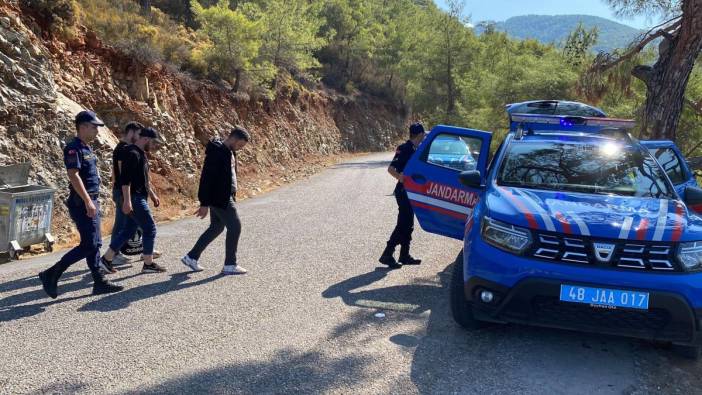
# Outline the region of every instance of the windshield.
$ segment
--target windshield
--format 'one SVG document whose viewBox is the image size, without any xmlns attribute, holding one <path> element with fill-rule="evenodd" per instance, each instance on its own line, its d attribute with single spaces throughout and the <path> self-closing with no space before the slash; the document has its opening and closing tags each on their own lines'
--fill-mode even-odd
<svg viewBox="0 0 702 395">
<path fill-rule="evenodd" d="M 511 144 L 500 171 L 498 181 L 500 185 L 564 191 L 658 198 L 675 198 L 672 190 L 654 159 L 645 151 L 632 146 L 613 141 L 595 144 L 578 142 L 520 142 Z"/>
</svg>

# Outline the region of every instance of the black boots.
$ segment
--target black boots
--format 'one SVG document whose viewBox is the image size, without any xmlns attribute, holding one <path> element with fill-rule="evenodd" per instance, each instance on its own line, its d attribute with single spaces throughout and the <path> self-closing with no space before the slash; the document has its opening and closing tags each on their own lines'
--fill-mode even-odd
<svg viewBox="0 0 702 395">
<path fill-rule="evenodd" d="M 39 273 L 39 277 L 42 283 L 43 288 L 47 295 L 53 299 L 57 298 L 57 283 L 61 274 L 56 265 L 44 271 Z"/>
<path fill-rule="evenodd" d="M 93 295 L 98 295 L 117 292 L 122 291 L 125 287 L 113 283 L 103 277 L 102 276 L 99 280 L 95 280 L 93 287 Z"/>
<path fill-rule="evenodd" d="M 410 244 L 402 244 L 400 251 L 400 257 L 397 262 L 393 256 L 395 248 L 389 244 L 388 245 L 379 260 L 379 262 L 387 266 L 392 269 L 397 269 L 402 267 L 402 265 L 417 265 L 421 264 L 421 260 L 413 258 L 409 253 Z"/>
<path fill-rule="evenodd" d="M 386 265 L 391 269 L 398 269 L 402 267 L 395 259 L 393 256 L 395 248 L 388 244 L 386 248 L 381 256 L 379 260 L 380 263 Z"/>
<path fill-rule="evenodd" d="M 42 283 L 43 288 L 47 295 L 53 299 L 56 299 L 58 295 L 57 288 L 57 284 L 60 277 L 64 270 L 57 265 L 55 265 L 45 271 L 39 273 L 39 277 Z M 97 295 L 122 291 L 124 287 L 112 283 L 100 275 L 98 276 L 94 276 L 93 295 Z"/>
<path fill-rule="evenodd" d="M 405 244 L 401 245 L 399 262 L 404 265 L 418 265 L 422 262 L 420 261 L 422 260 L 413 258 L 409 253 L 409 244 Z"/>
</svg>

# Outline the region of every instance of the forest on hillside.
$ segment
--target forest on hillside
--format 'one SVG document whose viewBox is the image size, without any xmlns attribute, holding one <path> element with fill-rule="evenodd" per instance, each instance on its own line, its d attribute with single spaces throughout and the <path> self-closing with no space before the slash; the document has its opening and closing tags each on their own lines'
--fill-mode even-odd
<svg viewBox="0 0 702 395">
<path fill-rule="evenodd" d="M 495 30 L 506 32 L 510 37 L 521 39 L 532 38 L 544 43 L 562 44 L 570 33 L 581 23 L 586 29 L 597 28 L 599 37 L 597 41 L 592 48 L 594 52 L 609 51 L 627 46 L 640 35 L 643 31 L 605 18 L 588 15 L 524 15 L 510 18 L 501 22 L 484 21 L 477 24 L 475 29 L 479 34 L 489 25 L 493 24 Z"/>
<path fill-rule="evenodd" d="M 656 54 L 653 49 L 644 51 L 595 81 L 588 75 L 589 100 L 585 99 L 583 81 L 595 55 L 591 49 L 597 41 L 598 31 L 579 26 L 560 47 L 531 40 L 516 40 L 495 29 L 488 29 L 478 36 L 462 16 L 468 14 L 464 2 L 451 0 L 449 10 L 442 10 L 429 0 L 38 0 L 31 4 L 51 19 L 54 34 L 70 37 L 80 25 L 95 31 L 104 42 L 147 62 L 162 62 L 194 78 L 209 79 L 232 91 L 236 95 L 273 98 L 282 89 L 312 89 L 323 85 L 350 95 L 361 91 L 402 104 L 426 124 L 446 123 L 504 133 L 507 125 L 504 104 L 531 99 L 564 99 L 588 101 L 615 117 L 640 117 L 646 93 L 644 84 L 630 75 L 633 65 L 654 63 Z M 687 155 L 702 156 L 702 149 L 695 144 L 702 139 L 702 109 L 685 106 L 676 139 Z M 702 103 L 702 68 L 698 61 L 686 89 L 691 103 Z M 598 94 L 592 94 L 593 83 Z"/>
</svg>

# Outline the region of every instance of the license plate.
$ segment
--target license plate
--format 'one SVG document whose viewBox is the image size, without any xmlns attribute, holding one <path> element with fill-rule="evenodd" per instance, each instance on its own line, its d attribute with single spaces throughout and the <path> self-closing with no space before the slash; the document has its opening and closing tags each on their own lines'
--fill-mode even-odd
<svg viewBox="0 0 702 395">
<path fill-rule="evenodd" d="M 649 294 L 645 292 L 628 291 L 586 287 L 561 284 L 560 300 L 566 302 L 581 303 L 588 304 L 594 307 L 601 307 L 615 309 L 618 307 L 647 310 L 649 302 Z"/>
</svg>

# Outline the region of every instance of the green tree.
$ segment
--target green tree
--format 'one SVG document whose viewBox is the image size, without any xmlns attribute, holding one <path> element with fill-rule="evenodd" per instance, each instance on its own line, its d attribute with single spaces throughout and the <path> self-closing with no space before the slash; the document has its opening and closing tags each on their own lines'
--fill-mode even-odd
<svg viewBox="0 0 702 395">
<path fill-rule="evenodd" d="M 579 67 L 585 63 L 590 58 L 590 54 L 593 47 L 598 41 L 599 36 L 598 29 L 594 28 L 590 30 L 585 29 L 585 28 L 581 22 L 568 36 L 565 41 L 563 49 L 563 53 L 567 61 L 572 65 L 576 67 Z"/>
<path fill-rule="evenodd" d="M 323 3 L 319 1 L 291 0 L 269 0 L 264 2 L 262 23 L 264 27 L 262 34 L 262 40 L 261 57 L 272 64 L 277 68 L 296 72 L 318 67 L 319 63 L 313 54 L 327 43 L 327 39 L 319 35 L 321 27 L 325 24 L 325 19 L 320 15 Z"/>
<path fill-rule="evenodd" d="M 417 35 L 422 40 L 419 45 L 419 50 L 412 55 L 419 57 L 419 64 L 416 68 L 418 83 L 412 85 L 414 90 L 413 94 L 419 97 L 420 108 L 426 108 L 433 107 L 432 113 L 436 116 L 436 121 L 446 123 L 459 123 L 463 104 L 463 90 L 459 81 L 471 75 L 470 71 L 477 46 L 474 35 L 465 25 L 466 21 L 461 18 L 464 5 L 462 1 L 452 0 L 448 2 L 449 8 L 448 12 L 443 11 L 430 4 L 426 9 L 426 15 L 420 23 L 428 29 Z"/>
<path fill-rule="evenodd" d="M 372 56 L 378 68 L 382 74 L 383 84 L 389 92 L 402 85 L 403 71 L 410 67 L 411 59 L 417 49 L 418 37 L 423 34 L 423 30 L 417 8 L 412 0 L 387 0 L 378 8 L 376 18 L 381 27 Z"/>
<path fill-rule="evenodd" d="M 675 139 L 678 124 L 683 110 L 685 90 L 696 61 L 702 49 L 702 0 L 607 0 L 611 7 L 621 15 L 637 15 L 662 16 L 668 20 L 652 29 L 633 44 L 626 52 L 613 56 L 605 54 L 598 56 L 592 68 L 592 73 L 603 73 L 632 58 L 642 51 L 648 43 L 660 39 L 658 60 L 652 66 L 640 65 L 633 68 L 632 73 L 646 84 L 647 90 L 645 108 L 642 119 L 642 133 L 654 138 Z"/>
<path fill-rule="evenodd" d="M 374 7 L 377 2 L 370 0 L 333 0 L 325 2 L 322 14 L 327 22 L 322 29 L 322 35 L 331 35 L 332 39 L 321 55 L 328 66 L 326 81 L 333 86 L 345 89 L 348 83 L 360 77 L 365 71 L 369 63 L 364 61 L 372 58 L 373 50 L 376 44 L 376 40 L 382 29 L 374 17 Z"/>
<path fill-rule="evenodd" d="M 221 0 L 214 6 L 205 9 L 198 1 L 193 0 L 191 4 L 193 13 L 197 21 L 201 26 L 201 30 L 205 32 L 211 42 L 199 51 L 199 55 L 206 64 L 209 71 L 219 75 L 223 79 L 233 81 L 233 88 L 235 92 L 239 91 L 243 72 L 254 70 L 254 62 L 258 57 L 262 42 L 259 33 L 261 29 L 260 23 L 250 20 L 242 11 L 230 9 L 228 0 Z"/>
</svg>

